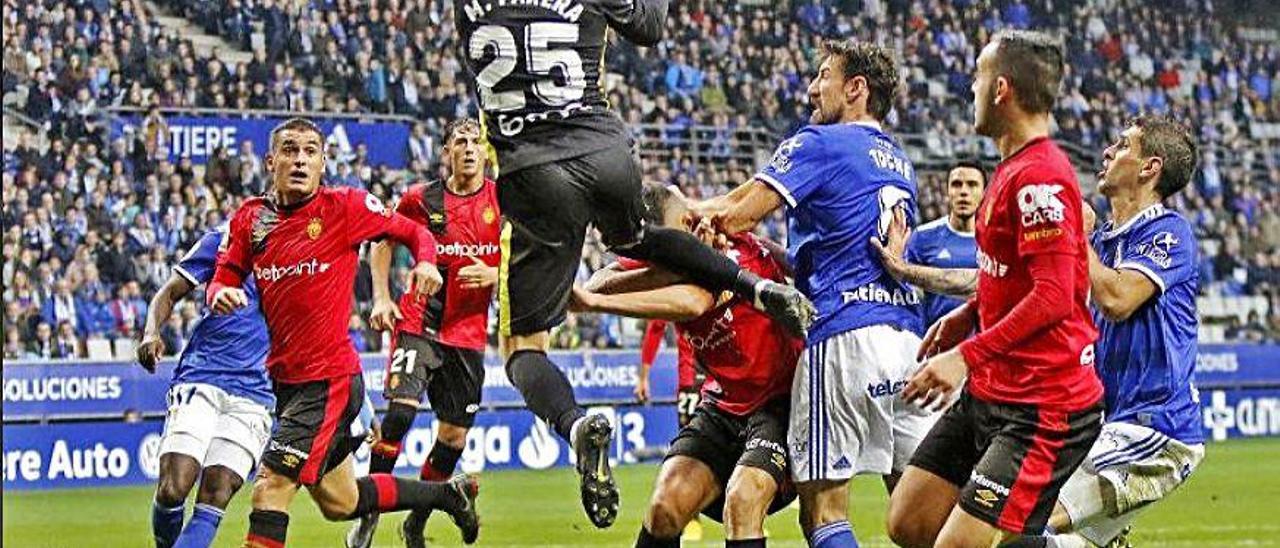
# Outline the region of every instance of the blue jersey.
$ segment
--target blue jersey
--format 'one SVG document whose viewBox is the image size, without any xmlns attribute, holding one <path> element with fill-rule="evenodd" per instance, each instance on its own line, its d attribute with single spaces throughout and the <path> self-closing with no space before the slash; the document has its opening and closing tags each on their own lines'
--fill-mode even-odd
<svg viewBox="0 0 1280 548">
<path fill-rule="evenodd" d="M 910 287 L 895 280 L 883 268 L 868 241 L 874 236 L 884 239 L 896 207 L 903 207 L 911 223 L 915 212 L 916 189 L 913 166 L 899 146 L 875 125 L 860 123 L 807 126 L 779 145 L 771 161 L 756 177 L 772 187 L 788 205 L 788 257 L 794 267 L 797 287 L 813 302 L 819 315 L 810 329 L 808 343 L 812 345 L 837 334 L 872 325 L 888 325 L 920 334 L 921 324 L 916 308 L 920 300 Z"/>
<path fill-rule="evenodd" d="M 1094 234 L 1093 245 L 1103 263 L 1113 268 L 1139 271 L 1158 287 L 1158 294 L 1142 305 L 1126 321 L 1114 322 L 1106 319 L 1095 309 L 1092 315 L 1100 333 L 1096 346 L 1097 355 L 1096 370 L 1104 386 L 1107 421 L 1138 424 L 1152 428 L 1185 443 L 1202 443 L 1204 439 L 1198 393 L 1194 385 L 1194 370 L 1198 346 L 1197 339 L 1198 247 L 1190 225 L 1182 216 L 1157 204 L 1145 210 L 1117 229 L 1108 225 Z"/>
<path fill-rule="evenodd" d="M 272 409 L 275 400 L 265 366 L 269 345 L 268 329 L 259 308 L 259 296 L 253 281 L 249 278 L 243 286 L 249 305 L 226 315 L 206 314 L 195 327 L 191 338 L 181 355 L 173 379 L 173 383 L 202 383 L 216 386 L 231 394 L 251 399 Z M 175 272 L 194 285 L 205 284 L 213 277 L 218 251 L 226 230 L 225 226 L 205 233 L 174 268 Z"/>
<path fill-rule="evenodd" d="M 906 244 L 906 257 L 909 263 L 945 269 L 961 268 L 970 269 L 977 269 L 976 254 L 977 247 L 974 232 L 960 232 L 951 227 L 947 216 L 917 227 Z M 938 294 L 926 293 L 923 302 L 923 317 L 925 326 L 932 325 L 935 321 L 965 302 L 963 299 Z"/>
</svg>

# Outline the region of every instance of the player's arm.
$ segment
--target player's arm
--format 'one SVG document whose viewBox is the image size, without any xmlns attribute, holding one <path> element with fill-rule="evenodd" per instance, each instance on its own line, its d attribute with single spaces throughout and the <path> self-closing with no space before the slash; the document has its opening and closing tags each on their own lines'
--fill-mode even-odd
<svg viewBox="0 0 1280 548">
<path fill-rule="evenodd" d="M 390 273 L 395 243 L 385 240 L 374 243 L 370 248 L 369 259 L 372 281 L 373 303 L 369 323 L 373 329 L 383 331 L 392 329 L 397 321 L 403 319 L 403 315 L 392 298 L 390 288 Z"/>
<path fill-rule="evenodd" d="M 638 401 L 643 402 L 650 400 L 649 378 L 651 370 L 664 336 L 667 324 L 665 320 L 655 319 L 648 322 L 641 346 L 641 354 L 640 369 L 634 393 Z"/>
<path fill-rule="evenodd" d="M 248 300 L 242 288 L 244 280 L 248 275 L 251 262 L 251 245 L 250 240 L 254 203 L 250 202 L 239 209 L 233 217 L 225 236 L 224 248 L 218 255 L 213 275 L 206 289 L 206 303 L 215 313 L 226 314 L 248 305 Z"/>
<path fill-rule="evenodd" d="M 1128 269 L 1113 269 L 1103 264 L 1092 246 L 1088 246 L 1089 266 L 1089 275 L 1092 299 L 1103 316 L 1110 320 L 1119 322 L 1127 319 L 1140 307 L 1158 293 L 1159 289 L 1148 276 L 1136 270 Z"/>
<path fill-rule="evenodd" d="M 610 27 L 614 29 L 627 40 L 639 46 L 650 47 L 656 45 L 661 39 L 665 20 L 667 16 L 669 0 L 586 0 L 585 3 L 594 7 L 605 15 Z"/>
<path fill-rule="evenodd" d="M 906 213 L 899 208 L 894 210 L 894 216 L 889 225 L 884 243 L 876 236 L 871 237 L 870 244 L 877 252 L 886 271 L 897 280 L 910 284 L 930 293 L 966 297 L 973 295 L 976 291 L 977 283 L 977 269 L 941 268 L 917 264 L 911 260 L 911 231 L 906 220 Z"/>
<path fill-rule="evenodd" d="M 656 289 L 625 293 L 607 294 L 593 293 L 576 286 L 573 290 L 571 306 L 575 311 L 588 312 L 600 312 L 645 319 L 661 319 L 679 322 L 697 318 L 715 306 L 716 302 L 715 297 L 701 287 L 690 284 L 678 284 Z"/>
<path fill-rule="evenodd" d="M 151 299 L 147 312 L 142 340 L 136 350 L 136 356 L 140 365 L 149 372 L 154 373 L 156 364 L 163 356 L 167 350 L 161 336 L 161 326 L 171 315 L 175 304 L 191 291 L 195 286 L 192 282 L 175 272 Z"/>
<path fill-rule="evenodd" d="M 677 284 L 683 280 L 680 276 L 658 267 L 648 266 L 632 269 L 627 269 L 619 263 L 615 262 L 597 270 L 584 286 L 585 290 L 593 293 L 606 294 L 612 294 L 645 291 Z"/>
<path fill-rule="evenodd" d="M 782 196 L 766 183 L 756 178 L 736 188 L 724 195 L 701 202 L 691 204 L 691 214 L 698 219 L 709 219 L 719 231 L 729 234 L 734 234 L 753 229 L 763 219 L 784 204 Z"/>
<path fill-rule="evenodd" d="M 409 247 L 415 258 L 416 264 L 410 275 L 411 290 L 421 299 L 431 295 L 441 287 L 443 280 L 436 267 L 436 240 L 425 226 L 414 222 L 404 215 L 388 210 L 377 197 L 362 190 L 348 190 L 345 197 L 350 229 L 348 236 L 350 244 L 354 246 L 363 241 L 388 238 Z"/>
</svg>

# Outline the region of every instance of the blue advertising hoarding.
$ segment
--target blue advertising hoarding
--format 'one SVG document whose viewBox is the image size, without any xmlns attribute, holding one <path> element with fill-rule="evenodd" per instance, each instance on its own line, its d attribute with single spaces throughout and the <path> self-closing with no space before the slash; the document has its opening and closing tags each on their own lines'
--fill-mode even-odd
<svg viewBox="0 0 1280 548">
<path fill-rule="evenodd" d="M 221 145 L 234 152 L 244 140 L 252 140 L 256 154 L 265 154 L 272 129 L 286 118 L 276 117 L 254 118 L 178 116 L 166 116 L 165 121 L 169 128 L 169 160 L 176 163 L 183 155 L 189 155 L 195 165 L 204 165 Z M 344 152 L 350 152 L 360 144 L 366 144 L 370 163 L 400 169 L 408 165 L 408 142 L 410 131 L 408 124 L 393 122 L 362 122 L 351 119 L 326 119 L 318 118 L 313 120 L 327 136 L 337 142 Z M 143 117 L 130 116 L 116 119 L 111 126 L 111 139 L 139 130 Z"/>
</svg>

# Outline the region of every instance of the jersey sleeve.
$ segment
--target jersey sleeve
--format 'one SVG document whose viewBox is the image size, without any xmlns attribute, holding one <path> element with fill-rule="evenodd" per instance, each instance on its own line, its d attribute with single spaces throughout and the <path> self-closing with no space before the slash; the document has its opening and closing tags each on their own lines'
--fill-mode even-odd
<svg viewBox="0 0 1280 548">
<path fill-rule="evenodd" d="M 222 239 L 216 261 L 216 267 L 206 293 L 206 303 L 210 305 L 221 288 L 226 287 L 241 287 L 250 273 L 251 261 L 251 246 L 252 224 L 259 204 L 251 201 L 244 204 L 236 211 L 228 227 L 226 237 Z"/>
<path fill-rule="evenodd" d="M 385 206 L 383 202 L 377 196 L 360 189 L 345 189 L 343 199 L 344 209 L 347 215 L 347 229 L 348 245 L 355 246 L 366 240 L 375 239 L 385 236 L 391 222 L 393 211 Z"/>
<path fill-rule="evenodd" d="M 218 254 L 218 250 L 226 239 L 228 232 L 216 230 L 207 232 L 187 251 L 173 268 L 174 272 L 185 279 L 194 286 L 198 286 L 208 282 L 214 276 Z"/>
<path fill-rule="evenodd" d="M 424 215 L 424 211 L 422 195 L 422 187 L 418 185 L 414 185 L 407 190 L 401 197 L 394 211 L 416 222 L 426 224 L 427 220 Z"/>
<path fill-rule="evenodd" d="M 919 265 L 925 264 L 925 255 L 924 251 L 925 245 L 925 239 L 920 231 L 916 231 L 911 233 L 906 243 L 904 251 L 905 258 L 908 263 Z"/>
<path fill-rule="evenodd" d="M 824 156 L 821 136 L 815 129 L 806 127 L 794 136 L 783 141 L 776 149 L 769 163 L 756 174 L 756 178 L 768 185 L 782 197 L 789 207 L 794 208 L 814 193 L 827 178 L 824 173 L 829 163 Z"/>
<path fill-rule="evenodd" d="M 661 40 L 664 23 L 667 16 L 669 0 L 592 0 L 591 4 L 604 15 L 609 25 L 630 42 L 640 46 L 649 47 Z"/>
<path fill-rule="evenodd" d="M 1055 253 L 1072 254 L 1078 253 L 1083 239 L 1082 198 L 1073 174 L 1058 173 L 1050 168 L 1033 169 L 1021 175 L 1007 199 L 1014 200 L 1009 209 L 1013 214 L 1018 256 L 1026 256 L 1043 253 Z"/>
<path fill-rule="evenodd" d="M 1149 278 L 1163 293 L 1172 286 L 1198 276 L 1197 244 L 1189 224 L 1177 217 L 1167 216 L 1138 228 L 1127 239 L 1117 268 L 1135 270 Z"/>
</svg>

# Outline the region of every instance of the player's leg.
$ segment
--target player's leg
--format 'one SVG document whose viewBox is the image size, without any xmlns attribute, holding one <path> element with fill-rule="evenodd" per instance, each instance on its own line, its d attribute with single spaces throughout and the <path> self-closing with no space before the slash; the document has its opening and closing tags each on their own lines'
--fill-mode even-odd
<svg viewBox="0 0 1280 548">
<path fill-rule="evenodd" d="M 588 417 L 578 405 L 571 386 L 563 372 L 551 362 L 546 353 L 550 340 L 549 330 L 564 320 L 591 213 L 591 201 L 586 189 L 568 176 L 562 167 L 571 161 L 530 167 L 504 176 L 499 185 L 499 198 L 505 219 L 500 245 L 502 257 L 499 268 L 499 329 L 508 377 L 521 394 L 530 410 L 570 443 L 576 454 L 583 507 L 595 526 L 603 528 L 612 525 L 618 510 L 618 491 L 607 459 L 613 427 L 601 416 Z"/>
<path fill-rule="evenodd" d="M 160 470 L 152 510 L 152 531 L 157 547 L 165 548 L 174 545 L 183 527 L 185 501 L 199 476 L 217 421 L 221 392 L 208 385 L 183 383 L 172 386 L 166 396 L 169 409 L 160 446 Z"/>
<path fill-rule="evenodd" d="M 216 434 L 208 449 L 195 507 L 191 519 L 183 530 L 175 546 L 179 548 L 208 547 L 212 542 L 229 501 L 239 490 L 259 459 L 268 440 L 272 421 L 270 413 L 264 405 L 245 398 L 228 394 L 223 399 L 223 404 L 216 428 Z"/>
<path fill-rule="evenodd" d="M 724 290 L 731 290 L 785 324 L 795 333 L 802 333 L 812 321 L 812 307 L 795 288 L 763 279 L 703 243 L 687 231 L 643 224 L 642 175 L 638 162 L 628 147 L 614 147 L 597 152 L 564 164 L 564 168 L 576 181 L 582 181 L 592 188 L 594 222 L 610 250 L 625 257 L 652 262 L 684 276 L 689 280 L 717 293 Z"/>
<path fill-rule="evenodd" d="M 889 400 L 892 416 L 891 432 L 893 438 L 891 471 L 882 477 L 887 493 L 892 494 L 916 451 L 943 413 L 928 410 L 906 402 L 896 395 L 892 395 Z M 886 326 L 875 326 L 872 338 L 879 342 L 873 349 L 878 355 L 877 359 L 889 373 L 886 377 L 902 383 L 913 376 L 920 367 L 915 358 L 921 343 L 920 339 L 915 333 Z"/>
<path fill-rule="evenodd" d="M 789 399 L 784 398 L 767 404 L 751 415 L 746 424 L 744 450 L 728 483 L 724 511 L 725 538 L 740 546 L 765 546 L 764 521 L 770 510 L 780 509 L 794 497 L 781 492 L 790 472 L 785 446 L 787 425 L 789 417 Z"/>
<path fill-rule="evenodd" d="M 640 547 L 679 546 L 683 529 L 697 517 L 700 511 L 717 520 L 721 520 L 724 503 L 724 488 L 742 451 L 742 442 L 737 434 L 741 429 L 739 422 L 706 404 L 695 410 L 688 424 L 681 428 L 671 445 L 658 476 L 636 545 Z"/>
<path fill-rule="evenodd" d="M 389 474 L 377 474 L 356 478 L 352 456 L 348 453 L 339 464 L 328 470 L 316 484 L 308 486 L 311 496 L 325 518 L 331 521 L 351 520 L 375 512 L 383 513 L 407 510 L 428 510 L 439 509 L 449 513 L 461 531 L 465 544 L 472 544 L 478 535 L 479 524 L 475 509 L 475 498 L 478 493 L 478 486 L 473 478 L 461 474 L 448 482 L 432 482 L 396 477 Z"/>
<path fill-rule="evenodd" d="M 949 547 L 988 546 L 998 543 L 1014 546 L 1046 546 L 1044 531 L 1060 490 L 1074 470 L 1081 464 L 1099 434 L 1101 413 L 1100 407 L 1069 413 L 1028 406 L 996 404 L 972 400 L 971 404 L 980 423 L 997 425 L 998 429 L 975 466 L 970 478 L 960 490 L 959 502 L 939 534 L 936 546 Z"/>
</svg>

